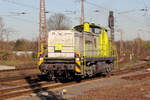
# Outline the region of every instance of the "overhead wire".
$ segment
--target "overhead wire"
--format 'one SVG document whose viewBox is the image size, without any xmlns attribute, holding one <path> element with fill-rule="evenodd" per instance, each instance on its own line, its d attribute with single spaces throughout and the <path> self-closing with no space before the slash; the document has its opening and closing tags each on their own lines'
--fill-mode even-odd
<svg viewBox="0 0 150 100">
<path fill-rule="evenodd" d="M 85 2 L 88 4 L 92 5 L 96 7 L 101 8 L 107 11 L 108 11 L 112 10 L 99 5 L 92 2 L 90 2 L 86 0 Z"/>
<path fill-rule="evenodd" d="M 13 19 L 22 21 L 27 23 L 38 24 L 38 23 L 31 20 L 29 20 L 27 19 L 14 16 L 10 16 L 6 18 L 11 19 Z"/>
<path fill-rule="evenodd" d="M 24 7 L 30 7 L 30 8 L 37 9 L 39 10 L 39 8 L 34 7 L 30 5 L 24 4 L 23 3 L 19 3 L 11 0 L 1 0 L 6 2 L 8 2 L 16 5 L 15 5 L 24 6 Z M 107 12 L 111 10 L 114 10 L 114 9 L 109 9 L 97 4 L 96 4 L 90 1 L 90 2 L 88 0 L 85 0 L 85 1 L 87 4 L 93 5 L 95 7 L 106 10 Z M 144 1 L 144 5 L 146 6 L 145 1 L 143 0 Z M 123 15 L 123 16 L 127 16 L 127 15 Z M 137 21 L 134 21 L 134 22 L 137 22 Z M 118 15 L 119 13 L 117 13 Z M 130 19 L 131 20 L 131 18 Z M 132 21 L 133 21 L 133 20 Z"/>
<path fill-rule="evenodd" d="M 9 18 L 13 19 L 11 18 L 22 21 L 29 23 L 34 23 L 38 24 L 38 23 L 31 20 L 18 17 L 17 16 L 19 15 L 15 14 L 17 15 L 7 14 L 5 15 L 0 15 L 0 16 L 4 16 L 8 18 Z M 0 0 L 6 2 L 20 6 L 21 6 L 34 9 L 39 10 L 39 8 L 31 6 L 32 5 L 29 5 L 17 2 L 10 0 Z"/>
<path fill-rule="evenodd" d="M 38 7 L 34 7 L 34 6 L 22 3 L 13 1 L 11 0 L 1 0 L 5 2 L 6 2 L 20 6 L 26 7 L 27 8 L 31 8 L 35 10 L 39 10 L 39 8 Z M 46 9 L 46 13 L 53 13 L 54 15 L 55 12 L 47 10 Z"/>
<path fill-rule="evenodd" d="M 119 11 L 115 9 L 109 9 L 101 6 L 97 4 L 93 3 L 90 1 L 90 2 L 86 0 L 86 4 L 87 3 L 91 5 L 100 9 L 103 9 L 108 12 L 111 10 L 116 11 L 114 12 L 118 12 L 114 14 L 119 15 L 120 15 L 128 20 L 138 24 L 138 26 L 143 27 L 144 26 L 146 26 L 147 28 L 147 25 L 145 23 L 138 20 L 134 18 L 132 18 L 127 15 L 120 14 L 118 13 Z M 143 29 L 142 30 L 146 32 L 150 32 L 150 31 L 149 31 L 146 29 L 141 28 Z M 105 13 L 104 11 L 103 13 Z M 150 8 L 149 7 L 149 9 L 150 9 Z M 132 9 L 132 11 L 133 11 L 133 10 Z M 118 20 L 118 19 L 117 18 L 117 20 Z M 144 27 L 144 28 L 145 28 L 146 27 Z"/>
<path fill-rule="evenodd" d="M 9 18 L 13 19 L 11 18 L 22 21 L 29 23 L 35 23 L 35 22 L 28 19 L 26 19 L 18 17 L 16 16 L 20 16 L 16 13 L 14 14 L 10 14 L 0 15 L 0 16 L 4 16 L 8 18 Z M 21 6 L 34 9 L 39 9 L 30 5 L 25 4 L 16 2 L 11 0 L 0 0 L 6 2 L 20 6 Z M 25 11 L 25 13 L 26 13 L 26 12 Z"/>
<path fill-rule="evenodd" d="M 107 11 L 111 11 L 112 10 L 116 12 L 118 13 L 116 13 L 114 14 L 120 15 L 118 12 L 120 12 L 116 9 L 109 9 L 99 5 L 92 2 L 90 2 L 86 0 L 86 4 L 87 3 L 94 6 L 94 7 L 101 8 Z M 144 23 L 139 22 L 139 19 L 137 22 L 137 20 L 132 18 L 127 15 L 120 14 L 125 18 L 129 17 L 128 18 L 128 20 L 130 20 L 137 23 L 141 25 L 142 24 L 146 24 Z"/>
<path fill-rule="evenodd" d="M 10 0 L 1 0 L 5 2 L 6 2 L 20 6 L 21 6 L 34 9 L 38 10 L 39 8 L 31 6 L 32 5 L 29 5 L 17 2 Z"/>
</svg>

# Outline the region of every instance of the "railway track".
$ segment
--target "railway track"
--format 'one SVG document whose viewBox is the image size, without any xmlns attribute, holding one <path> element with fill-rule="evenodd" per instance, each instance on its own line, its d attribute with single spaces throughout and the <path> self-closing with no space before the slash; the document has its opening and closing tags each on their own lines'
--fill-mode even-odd
<svg viewBox="0 0 150 100">
<path fill-rule="evenodd" d="M 25 95 L 27 95 L 31 93 L 36 93 L 40 91 L 44 91 L 49 89 L 56 88 L 58 86 L 62 85 L 62 83 L 47 82 L 43 82 L 45 83 L 37 83 L 26 85 L 21 86 L 12 88 L 1 89 L 0 92 L 0 99 L 4 100 L 9 98 Z"/>
<path fill-rule="evenodd" d="M 32 76 L 33 77 L 40 76 L 40 72 L 35 68 L 31 67 L 33 68 L 23 68 L 19 69 L 5 70 L 0 70 L 0 82 L 10 81 L 14 81 L 24 79 L 25 77 Z"/>
<path fill-rule="evenodd" d="M 133 67 L 133 66 L 127 69 L 120 70 L 116 70 L 111 73 L 111 75 L 118 75 L 116 74 L 120 75 L 119 74 L 127 73 L 139 70 L 144 68 L 148 68 L 150 65 L 149 61 L 148 63 L 141 64 L 135 67 Z M 32 77 L 43 77 L 39 74 L 41 73 L 37 74 L 33 74 L 23 75 L 18 75 L 13 77 L 9 77 L 1 78 L 0 79 L 1 82 L 10 81 L 14 81 L 24 79 L 27 77 L 31 76 Z M 34 68 L 26 68 L 24 69 L 20 68 L 22 69 L 8 70 L 1 70 L 0 73 L 5 72 L 12 72 L 16 71 L 29 70 L 36 69 Z"/>
<path fill-rule="evenodd" d="M 47 82 L 39 80 L 33 82 L 32 77 L 36 77 L 39 75 L 31 75 L 29 76 L 25 76 L 21 78 L 23 79 L 23 80 L 27 82 L 27 84 L 24 84 L 10 88 L 0 89 L 0 100 L 4 100 L 6 99 L 15 97 L 20 96 L 28 95 L 32 93 L 37 93 L 41 91 L 45 91 L 58 88 L 67 86 L 81 84 L 85 82 L 90 81 L 102 79 L 102 77 L 91 78 L 89 79 L 82 80 L 82 82 L 78 83 L 74 81 L 66 83 L 56 83 L 52 81 L 51 82 Z M 139 66 L 129 69 L 122 70 L 111 72 L 113 73 L 109 76 L 119 75 L 132 72 L 147 68 L 149 68 L 150 64 L 148 63 L 144 63 L 146 64 L 137 65 Z M 21 77 L 16 78 L 14 76 L 14 79 L 12 77 L 10 80 L 14 81 L 13 80 L 16 79 L 14 80 L 20 79 Z M 0 80 L 1 81 L 5 81 L 9 79 L 4 79 L 2 80 Z"/>
<path fill-rule="evenodd" d="M 30 80 L 28 85 L 24 85 L 17 87 L 10 88 L 0 89 L 0 99 L 4 100 L 6 99 L 15 97 L 28 95 L 32 93 L 37 93 L 42 91 L 46 91 L 54 89 L 63 87 L 68 86 L 76 85 L 78 84 L 82 84 L 86 82 L 90 82 L 96 80 L 105 79 L 103 78 L 97 77 L 95 78 L 91 78 L 83 80 L 80 82 L 72 81 L 65 83 L 57 83 L 53 81 L 49 82 L 44 82 L 30 83 Z"/>
<path fill-rule="evenodd" d="M 12 72 L 25 70 L 28 70 L 37 69 L 33 67 L 30 68 L 22 68 L 14 69 L 4 70 L 0 70 L 0 73 L 5 72 Z"/>
<path fill-rule="evenodd" d="M 134 66 L 131 66 L 126 69 L 120 70 L 119 69 L 112 72 L 111 75 L 118 75 L 132 72 L 141 70 L 142 69 L 150 68 L 150 62 L 148 62 Z"/>
<path fill-rule="evenodd" d="M 23 80 L 27 78 L 28 77 L 38 78 L 37 77 L 39 78 L 43 76 L 44 75 L 38 74 L 30 74 L 28 75 L 21 75 L 13 77 L 1 78 L 0 77 L 0 82 L 7 82 L 19 80 Z"/>
</svg>

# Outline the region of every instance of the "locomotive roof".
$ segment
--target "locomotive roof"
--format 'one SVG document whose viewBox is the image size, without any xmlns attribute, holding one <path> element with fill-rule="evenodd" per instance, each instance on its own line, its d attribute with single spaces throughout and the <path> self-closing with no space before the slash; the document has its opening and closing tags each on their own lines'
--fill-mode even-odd
<svg viewBox="0 0 150 100">
<path fill-rule="evenodd" d="M 95 25 L 93 22 L 91 25 L 90 23 L 90 28 L 93 28 L 104 29 L 107 31 L 108 30 L 98 25 Z M 82 25 L 78 25 L 73 28 L 73 29 L 82 28 L 84 27 L 83 23 Z"/>
</svg>

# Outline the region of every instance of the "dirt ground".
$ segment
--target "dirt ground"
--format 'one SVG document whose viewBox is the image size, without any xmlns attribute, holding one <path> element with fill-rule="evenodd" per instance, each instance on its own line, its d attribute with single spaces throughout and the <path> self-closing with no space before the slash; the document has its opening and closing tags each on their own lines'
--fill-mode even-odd
<svg viewBox="0 0 150 100">
<path fill-rule="evenodd" d="M 45 91 L 35 94 L 30 94 L 32 95 L 17 98 L 9 100 L 150 100 L 150 71 L 149 71 L 145 69 L 139 71 L 128 73 L 121 75 L 113 76 L 106 78 L 101 78 L 97 80 L 85 82 L 81 83 L 77 85 L 68 86 L 61 88 L 57 88 L 53 90 Z M 62 94 L 63 89 L 65 89 L 67 90 L 66 94 Z"/>
<path fill-rule="evenodd" d="M 83 92 L 87 95 L 85 96 L 79 96 L 68 99 L 69 100 L 150 100 L 150 77 L 148 78 L 147 78 L 140 80 L 129 80 L 134 82 L 128 83 L 125 82 L 124 84 L 117 85 L 119 84 L 115 85 L 115 83 L 113 86 L 109 87 L 110 86 L 99 87 Z"/>
</svg>

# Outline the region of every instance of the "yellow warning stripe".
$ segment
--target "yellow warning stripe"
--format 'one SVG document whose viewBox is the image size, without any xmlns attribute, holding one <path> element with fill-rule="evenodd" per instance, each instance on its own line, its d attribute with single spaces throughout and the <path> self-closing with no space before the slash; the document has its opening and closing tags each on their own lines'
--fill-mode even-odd
<svg viewBox="0 0 150 100">
<path fill-rule="evenodd" d="M 76 60 L 76 62 L 80 67 L 80 64 L 81 66 L 80 61 Z"/>
<path fill-rule="evenodd" d="M 79 58 L 76 58 L 75 61 L 77 65 L 76 67 L 75 65 L 75 71 L 79 73 L 81 72 L 80 67 L 81 64 Z"/>
<path fill-rule="evenodd" d="M 75 71 L 79 73 L 82 71 L 76 66 L 75 67 Z"/>
<path fill-rule="evenodd" d="M 146 69 L 150 71 L 150 68 Z"/>
<path fill-rule="evenodd" d="M 44 59 L 45 58 L 40 58 L 39 63 L 38 61 L 38 66 L 39 66 L 43 63 Z"/>
</svg>

